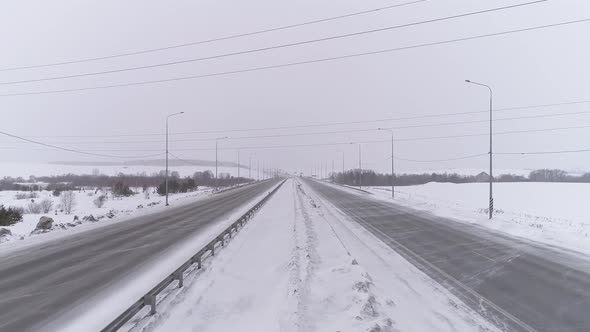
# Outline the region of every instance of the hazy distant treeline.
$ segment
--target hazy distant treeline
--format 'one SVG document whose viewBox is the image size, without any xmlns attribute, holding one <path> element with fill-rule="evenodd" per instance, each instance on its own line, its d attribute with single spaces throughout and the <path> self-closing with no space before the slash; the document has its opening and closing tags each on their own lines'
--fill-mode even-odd
<svg viewBox="0 0 590 332">
<path fill-rule="evenodd" d="M 37 177 L 31 176 L 27 179 L 22 178 L 4 177 L 0 180 L 0 190 L 39 190 L 44 189 L 54 191 L 73 190 L 85 187 L 100 188 L 111 188 L 118 183 L 122 183 L 126 186 L 144 188 L 161 186 L 165 180 L 165 171 L 149 175 L 145 174 L 128 175 L 130 174 L 120 174 L 115 176 L 111 176 L 100 174 L 88 174 L 82 175 L 72 174 L 68 174 L 56 176 L 43 176 Z M 215 186 L 215 176 L 211 171 L 197 172 L 192 176 L 181 178 L 178 172 L 174 171 L 169 173 L 169 188 L 195 188 L 199 186 L 204 186 L 211 187 Z M 226 173 L 220 173 L 217 183 L 218 187 L 226 187 L 240 183 L 247 183 L 253 180 L 240 177 L 241 178 L 234 177 Z"/>
<path fill-rule="evenodd" d="M 461 175 L 454 173 L 396 174 L 394 181 L 395 185 L 402 186 L 423 184 L 431 182 L 464 183 L 486 182 L 490 180 L 487 173 L 483 172 L 477 175 Z M 504 174 L 494 177 L 494 182 L 565 182 L 590 183 L 590 172 L 582 175 L 570 175 L 565 171 L 557 169 L 541 169 L 532 171 L 527 176 L 508 174 Z M 391 185 L 391 174 L 377 173 L 371 170 L 362 170 L 362 185 L 367 186 L 386 186 Z M 331 177 L 336 183 L 357 186 L 361 183 L 361 172 L 358 170 L 350 170 L 343 173 L 342 172 L 334 174 Z"/>
</svg>

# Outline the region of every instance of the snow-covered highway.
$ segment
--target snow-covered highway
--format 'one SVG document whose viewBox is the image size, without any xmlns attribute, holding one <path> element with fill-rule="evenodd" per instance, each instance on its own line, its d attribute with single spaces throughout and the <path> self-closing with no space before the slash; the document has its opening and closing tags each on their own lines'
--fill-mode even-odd
<svg viewBox="0 0 590 332">
<path fill-rule="evenodd" d="M 151 316 L 144 311 L 127 324 L 121 331 L 223 331 L 237 329 L 244 331 L 427 331 L 586 331 L 590 323 L 586 310 L 590 305 L 590 260 L 581 253 L 532 241 L 408 208 L 357 190 L 305 178 L 290 178 L 242 230 L 214 257 L 203 262 L 203 268 L 186 274 L 183 288 L 169 289 L 158 302 L 158 312 Z M 64 331 L 99 330 L 216 235 L 219 230 L 277 185 L 279 181 L 268 181 L 228 191 L 188 205 L 9 251 L 0 262 L 0 331 L 55 330 Z"/>
<path fill-rule="evenodd" d="M 462 223 L 400 206 L 390 202 L 383 202 L 361 192 L 308 179 L 307 184 L 317 192 L 325 201 L 330 202 L 353 220 L 360 224 L 435 280 L 445 286 L 475 310 L 497 325 L 510 331 L 588 331 L 590 320 L 587 310 L 590 306 L 590 261 L 586 255 L 513 237 L 481 227 Z"/>
<path fill-rule="evenodd" d="M 3 252 L 0 261 L 0 331 L 14 331 L 63 330 L 67 324 L 74 322 L 71 331 L 89 331 L 100 330 L 129 305 L 160 280 L 161 276 L 170 273 L 165 268 L 167 262 L 171 270 L 180 265 L 171 253 L 177 248 L 191 246 L 185 241 L 198 245 L 200 240 L 209 241 L 213 235 L 207 231 L 219 225 L 223 226 L 245 207 L 252 204 L 268 192 L 278 182 L 268 181 L 225 192 L 192 204 L 137 218 L 96 229 L 26 247 L 22 250 Z M 113 292 L 114 298 L 106 297 Z M 181 257 L 179 261 L 183 262 L 186 258 Z"/>
<path fill-rule="evenodd" d="M 461 301 L 378 240 L 371 234 L 318 202 L 315 194 L 302 180 L 292 179 L 287 182 L 243 230 L 193 279 L 185 281 L 186 288 L 178 292 L 162 312 L 139 323 L 136 331 L 178 332 L 205 331 L 329 331 L 496 331 L 495 327 L 465 305 Z"/>
</svg>

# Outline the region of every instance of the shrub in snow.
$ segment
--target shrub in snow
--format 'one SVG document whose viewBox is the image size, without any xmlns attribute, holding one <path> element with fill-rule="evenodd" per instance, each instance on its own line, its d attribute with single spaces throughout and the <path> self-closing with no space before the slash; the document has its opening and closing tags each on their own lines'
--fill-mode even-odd
<svg viewBox="0 0 590 332">
<path fill-rule="evenodd" d="M 30 200 L 32 201 L 27 204 L 26 213 L 29 214 L 40 214 L 42 210 L 42 208 L 40 204 L 39 203 L 35 203 L 34 200 Z"/>
<path fill-rule="evenodd" d="M 16 211 L 22 215 L 25 214 L 25 210 L 24 207 L 20 206 L 15 206 L 13 207 L 9 207 L 9 208 L 14 210 L 15 211 Z"/>
<path fill-rule="evenodd" d="M 112 189 L 113 195 L 118 196 L 125 196 L 125 197 L 134 195 L 134 192 L 130 189 L 128 185 L 124 184 L 122 180 L 118 180 L 115 184 Z"/>
<path fill-rule="evenodd" d="M 108 198 L 104 195 L 101 195 L 97 197 L 93 200 L 94 205 L 98 208 L 101 208 L 105 203 L 107 199 Z"/>
<path fill-rule="evenodd" d="M 61 191 L 57 189 L 52 192 L 53 196 L 58 197 L 61 195 Z"/>
<path fill-rule="evenodd" d="M 66 214 L 71 214 L 72 211 L 76 205 L 76 200 L 75 193 L 72 191 L 66 191 L 62 193 L 60 197 L 61 207 L 65 213 Z"/>
<path fill-rule="evenodd" d="M 11 207 L 10 206 L 7 210 L 3 205 L 0 205 L 0 226 L 9 226 L 21 221 L 22 219 L 22 213 L 18 209 Z"/>
<path fill-rule="evenodd" d="M 26 199 L 28 196 L 28 194 L 26 193 L 19 193 L 15 194 L 15 199 L 18 200 Z"/>
<path fill-rule="evenodd" d="M 53 206 L 53 201 L 49 199 L 43 199 L 39 204 L 43 213 L 48 213 L 52 210 Z"/>
</svg>

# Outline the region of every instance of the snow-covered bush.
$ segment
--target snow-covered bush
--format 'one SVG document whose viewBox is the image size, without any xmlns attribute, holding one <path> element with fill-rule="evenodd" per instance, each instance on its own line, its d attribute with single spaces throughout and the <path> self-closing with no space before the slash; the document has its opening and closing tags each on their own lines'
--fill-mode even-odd
<svg viewBox="0 0 590 332">
<path fill-rule="evenodd" d="M 117 181 L 113 187 L 112 192 L 114 196 L 124 196 L 126 197 L 134 195 L 134 192 L 130 189 L 128 185 L 127 185 L 122 181 Z"/>
<path fill-rule="evenodd" d="M 94 205 L 98 208 L 101 208 L 105 203 L 107 199 L 108 198 L 104 195 L 101 195 L 97 197 L 93 200 Z"/>
<path fill-rule="evenodd" d="M 18 200 L 26 199 L 27 197 L 27 193 L 18 193 L 16 194 L 15 195 L 15 199 Z"/>
</svg>

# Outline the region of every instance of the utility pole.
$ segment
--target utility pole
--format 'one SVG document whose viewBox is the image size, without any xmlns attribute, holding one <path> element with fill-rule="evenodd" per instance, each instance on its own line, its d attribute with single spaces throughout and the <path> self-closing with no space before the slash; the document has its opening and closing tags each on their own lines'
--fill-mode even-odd
<svg viewBox="0 0 590 332">
<path fill-rule="evenodd" d="M 335 176 L 335 164 L 333 159 L 332 162 L 332 173 L 331 178 L 332 176 L 332 182 L 334 182 Z"/>
<path fill-rule="evenodd" d="M 165 173 L 165 188 L 166 194 L 165 205 L 169 207 L 168 198 L 168 177 L 169 173 L 168 168 L 168 164 L 169 164 L 168 160 L 169 152 L 168 145 L 169 138 L 168 140 L 169 132 L 169 125 L 168 127 L 169 118 L 176 115 L 184 114 L 184 112 L 179 112 L 177 113 L 171 114 L 166 117 L 166 152 Z"/>
<path fill-rule="evenodd" d="M 239 188 L 240 184 L 240 149 L 238 149 L 238 161 L 237 168 L 238 166 L 237 173 L 237 183 Z"/>
<path fill-rule="evenodd" d="M 258 159 L 257 161 L 257 178 L 259 182 L 260 180 L 260 163 Z"/>
<path fill-rule="evenodd" d="M 494 201 L 493 198 L 493 186 L 492 188 L 493 180 L 493 143 L 492 139 L 493 135 L 492 125 L 493 121 L 493 92 L 491 87 L 485 84 L 475 82 L 468 80 L 464 81 L 471 84 L 479 85 L 485 87 L 489 90 L 489 219 L 493 218 Z"/>
<path fill-rule="evenodd" d="M 395 178 L 394 167 L 394 134 L 393 130 L 388 129 L 384 128 L 378 128 L 378 130 L 383 131 L 387 131 L 391 133 L 391 184 L 392 198 L 396 197 L 395 196 L 395 191 L 394 182 Z"/>
<path fill-rule="evenodd" d="M 221 137 L 216 139 L 215 152 L 216 161 L 215 162 L 215 189 L 217 192 L 218 188 L 218 144 L 219 140 L 226 139 L 229 137 Z"/>
<path fill-rule="evenodd" d="M 362 167 L 361 150 L 361 146 L 360 142 L 358 146 L 359 148 L 359 171 L 360 169 L 359 178 L 359 189 L 363 190 L 362 189 L 362 172 L 363 174 Z"/>
<path fill-rule="evenodd" d="M 252 167 L 252 154 L 250 154 L 249 159 L 249 178 L 251 181 L 252 177 L 252 173 L 251 175 Z"/>
</svg>

